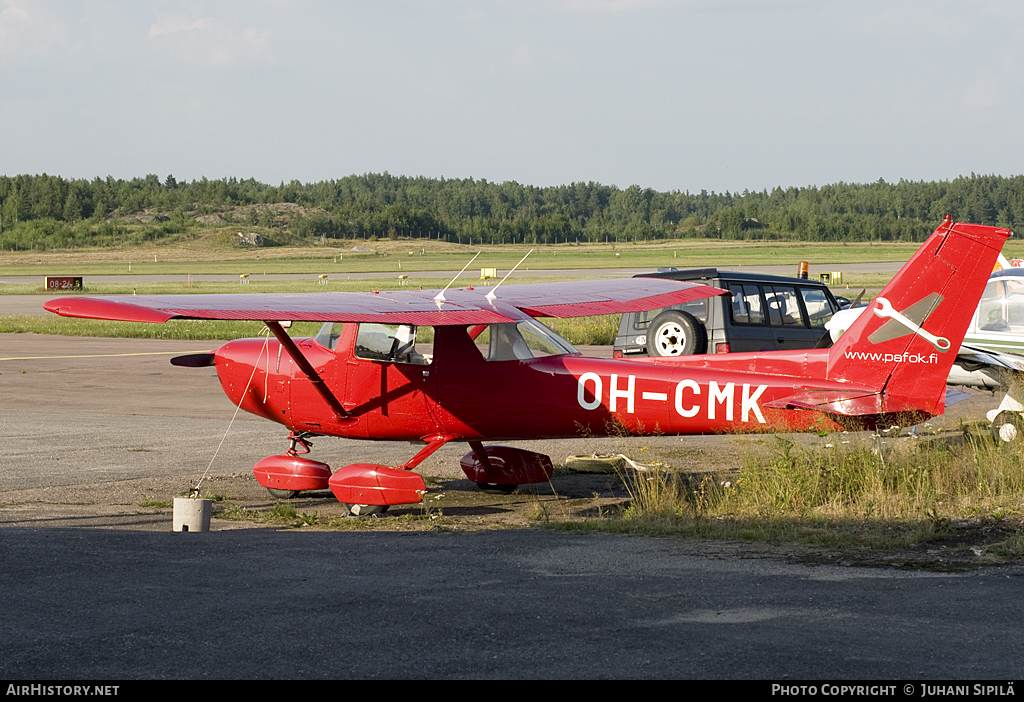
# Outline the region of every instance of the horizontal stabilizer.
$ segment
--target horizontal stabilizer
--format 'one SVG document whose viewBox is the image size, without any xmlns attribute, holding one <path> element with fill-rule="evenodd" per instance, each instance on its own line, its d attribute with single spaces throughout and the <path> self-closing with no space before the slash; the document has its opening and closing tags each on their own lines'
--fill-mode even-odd
<svg viewBox="0 0 1024 702">
<path fill-rule="evenodd" d="M 979 368 L 986 368 L 1001 371 L 1024 372 L 1024 357 L 992 350 L 984 349 L 966 344 L 962 344 L 957 354 L 956 363 L 968 370 L 973 370 Z"/>
<path fill-rule="evenodd" d="M 831 414 L 847 416 L 858 416 L 878 414 L 882 412 L 882 397 L 880 393 L 865 389 L 857 390 L 852 388 L 848 390 L 811 390 L 764 403 L 763 407 L 788 410 L 797 409 L 813 410 Z"/>
<path fill-rule="evenodd" d="M 768 408 L 790 410 L 798 409 L 811 410 L 839 416 L 855 417 L 872 416 L 894 411 L 891 402 L 883 402 L 882 394 L 869 392 L 810 391 L 765 403 L 761 406 Z M 948 406 L 970 398 L 970 394 L 947 388 L 945 392 L 945 405 Z M 916 408 L 908 405 L 903 411 L 913 412 Z"/>
</svg>

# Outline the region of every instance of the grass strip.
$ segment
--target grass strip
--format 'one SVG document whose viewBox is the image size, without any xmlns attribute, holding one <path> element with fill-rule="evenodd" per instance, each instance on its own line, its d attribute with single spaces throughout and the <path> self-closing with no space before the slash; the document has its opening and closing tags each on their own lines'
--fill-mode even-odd
<svg viewBox="0 0 1024 702">
<path fill-rule="evenodd" d="M 779 436 L 746 455 L 738 471 L 728 474 L 684 474 L 668 466 L 621 473 L 630 498 L 620 507 L 595 518 L 554 521 L 546 526 L 563 530 L 703 538 L 780 544 L 795 543 L 827 549 L 869 553 L 904 550 L 941 549 L 947 563 L 956 559 L 993 564 L 1024 561 L 1024 448 L 995 443 L 980 426 L 965 426 L 961 434 L 937 439 L 904 437 L 890 442 L 882 449 L 880 436 L 863 441 L 851 440 L 848 434 L 831 435 L 808 447 Z"/>
</svg>

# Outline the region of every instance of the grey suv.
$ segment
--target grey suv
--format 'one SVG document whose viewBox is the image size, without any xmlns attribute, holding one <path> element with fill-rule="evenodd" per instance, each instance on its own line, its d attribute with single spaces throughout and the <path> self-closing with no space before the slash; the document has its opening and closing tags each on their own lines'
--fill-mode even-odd
<svg viewBox="0 0 1024 702">
<path fill-rule="evenodd" d="M 814 348 L 826 333 L 824 325 L 841 306 L 826 285 L 817 281 L 776 276 L 724 271 L 710 268 L 643 274 L 635 277 L 651 277 L 690 281 L 725 289 L 729 294 L 672 307 L 624 314 L 621 319 L 613 350 L 614 357 L 626 357 L 635 355 L 668 356 L 696 354 Z"/>
</svg>

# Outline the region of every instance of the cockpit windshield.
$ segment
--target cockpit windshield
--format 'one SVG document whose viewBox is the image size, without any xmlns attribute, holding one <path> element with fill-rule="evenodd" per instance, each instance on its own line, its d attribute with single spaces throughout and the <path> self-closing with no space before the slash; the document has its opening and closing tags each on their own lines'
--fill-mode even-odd
<svg viewBox="0 0 1024 702">
<path fill-rule="evenodd" d="M 986 287 L 981 298 L 977 315 L 978 330 L 985 332 L 997 332 L 1017 334 L 1024 333 L 1024 279 L 1014 276 L 1003 276 L 991 280 Z"/>
<path fill-rule="evenodd" d="M 343 327 L 343 323 L 327 322 L 321 328 L 315 337 L 315 340 L 327 349 L 334 350 L 337 344 L 341 331 Z"/>
</svg>

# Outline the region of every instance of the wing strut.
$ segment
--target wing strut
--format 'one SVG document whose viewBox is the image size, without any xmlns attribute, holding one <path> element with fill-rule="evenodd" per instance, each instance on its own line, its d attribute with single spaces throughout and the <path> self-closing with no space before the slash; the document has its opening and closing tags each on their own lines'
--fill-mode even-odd
<svg viewBox="0 0 1024 702">
<path fill-rule="evenodd" d="M 274 335 L 281 345 L 288 353 L 302 372 L 311 383 L 313 387 L 340 419 L 346 419 L 350 416 L 336 396 L 331 392 L 313 367 L 297 347 L 278 321 L 265 321 L 264 322 Z"/>
</svg>

